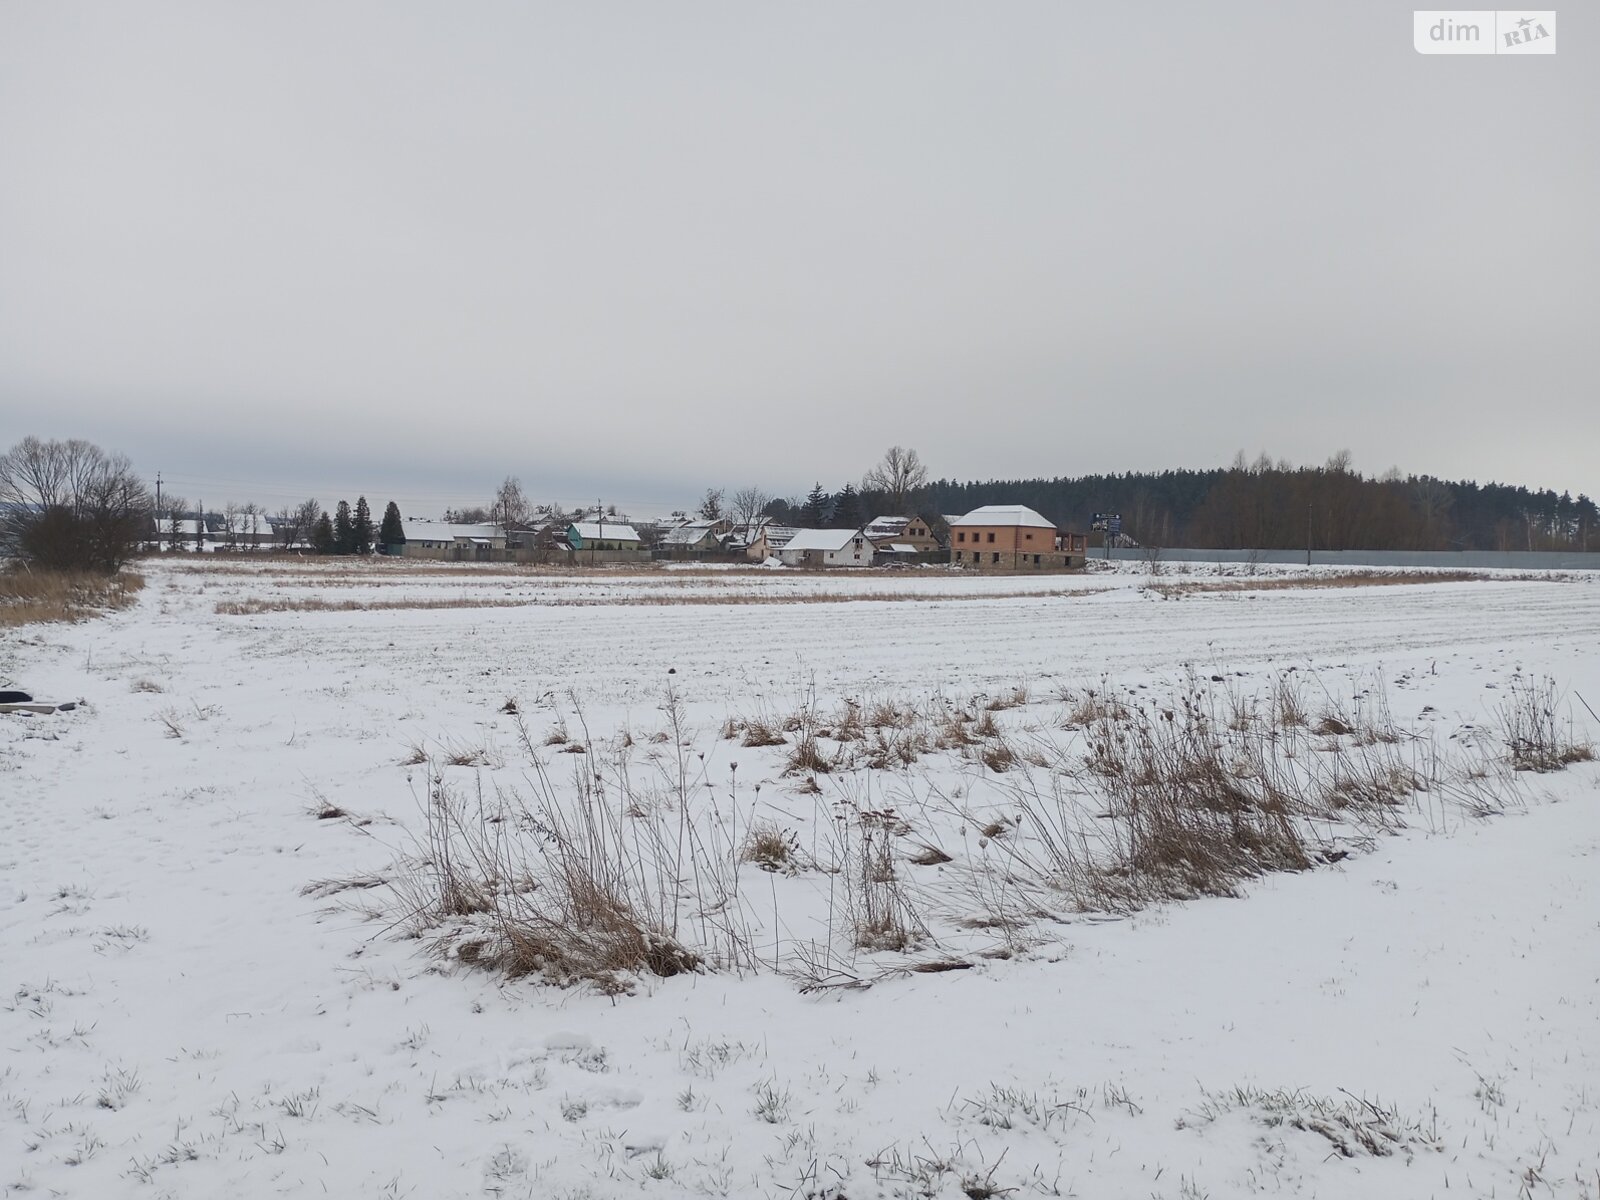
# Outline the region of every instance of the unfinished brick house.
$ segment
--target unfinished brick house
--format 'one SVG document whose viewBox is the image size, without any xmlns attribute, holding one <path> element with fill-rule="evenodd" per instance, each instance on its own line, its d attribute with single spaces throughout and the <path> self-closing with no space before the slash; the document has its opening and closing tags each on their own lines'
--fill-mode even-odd
<svg viewBox="0 0 1600 1200">
<path fill-rule="evenodd" d="M 1086 549 L 1085 535 L 1061 532 L 1038 512 L 1021 505 L 986 505 L 978 508 L 950 522 L 950 550 L 953 564 L 971 569 L 1001 571 L 1061 570 L 1083 566 Z"/>
</svg>

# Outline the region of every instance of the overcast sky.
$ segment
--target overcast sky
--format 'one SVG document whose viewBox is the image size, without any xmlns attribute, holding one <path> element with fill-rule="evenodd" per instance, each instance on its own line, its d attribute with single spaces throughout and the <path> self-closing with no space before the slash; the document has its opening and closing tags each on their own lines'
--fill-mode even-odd
<svg viewBox="0 0 1600 1200">
<path fill-rule="evenodd" d="M 1225 464 L 1238 449 L 1315 463 L 1348 446 L 1356 464 L 1600 492 L 1600 75 L 1592 10 L 1562 9 L 1557 56 L 1418 56 L 1409 7 L 1366 1 L 1128 4 L 883 2 L 454 3 L 0 2 L 0 450 L 24 435 L 85 437 L 128 454 L 193 500 L 399 497 L 410 515 L 480 498 L 514 472 L 535 499 L 603 498 L 637 510 L 676 508 L 712 483 L 795 494 L 856 479 L 891 442 L 917 447 L 938 477 L 989 478 Z"/>
</svg>

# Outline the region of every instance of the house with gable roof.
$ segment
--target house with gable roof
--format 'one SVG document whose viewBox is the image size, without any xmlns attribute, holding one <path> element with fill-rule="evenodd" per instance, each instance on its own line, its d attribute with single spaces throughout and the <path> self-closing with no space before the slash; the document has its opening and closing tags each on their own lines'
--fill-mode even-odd
<svg viewBox="0 0 1600 1200">
<path fill-rule="evenodd" d="M 799 529 L 777 553 L 777 557 L 787 566 L 854 566 L 863 567 L 873 565 L 875 550 L 863 527 L 855 529 Z"/>
</svg>

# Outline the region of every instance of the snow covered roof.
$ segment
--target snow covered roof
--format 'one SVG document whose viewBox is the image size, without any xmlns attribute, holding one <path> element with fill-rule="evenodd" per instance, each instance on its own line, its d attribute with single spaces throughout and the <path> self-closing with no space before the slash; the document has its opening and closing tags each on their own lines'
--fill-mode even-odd
<svg viewBox="0 0 1600 1200">
<path fill-rule="evenodd" d="M 632 526 L 618 521 L 605 522 L 571 522 L 571 528 L 584 540 L 601 540 L 640 541 L 639 536 Z"/>
<path fill-rule="evenodd" d="M 765 530 L 765 534 L 768 546 L 774 549 L 782 548 L 788 545 L 798 531 L 795 527 L 768 525 Z"/>
<path fill-rule="evenodd" d="M 904 533 L 910 522 L 910 518 L 902 516 L 879 516 L 871 521 L 867 528 L 869 535 L 875 537 L 892 536 Z"/>
<path fill-rule="evenodd" d="M 677 545 L 691 545 L 701 540 L 713 531 L 715 523 L 707 521 L 697 521 L 683 524 L 666 531 L 660 539 L 661 544 L 666 546 Z"/>
<path fill-rule="evenodd" d="M 918 553 L 917 548 L 913 545 L 902 543 L 891 543 L 889 545 L 877 548 L 881 551 L 886 551 L 891 553 L 912 554 Z"/>
<path fill-rule="evenodd" d="M 799 529 L 783 548 L 789 551 L 812 551 L 835 552 L 841 550 L 862 532 L 858 529 Z"/>
<path fill-rule="evenodd" d="M 490 523 L 468 524 L 438 522 L 416 519 L 403 519 L 402 524 L 406 541 L 429 542 L 451 541 L 458 538 L 495 540 L 505 537 L 500 525 Z"/>
<path fill-rule="evenodd" d="M 975 509 L 963 516 L 949 521 L 952 526 L 1012 526 L 1055 529 L 1055 525 L 1033 509 L 1020 505 L 986 505 Z"/>
<path fill-rule="evenodd" d="M 192 519 L 179 518 L 176 523 L 179 537 L 193 537 L 199 530 L 199 521 Z M 155 527 L 159 535 L 168 537 L 172 536 L 174 521 L 170 517 L 155 519 Z"/>
</svg>

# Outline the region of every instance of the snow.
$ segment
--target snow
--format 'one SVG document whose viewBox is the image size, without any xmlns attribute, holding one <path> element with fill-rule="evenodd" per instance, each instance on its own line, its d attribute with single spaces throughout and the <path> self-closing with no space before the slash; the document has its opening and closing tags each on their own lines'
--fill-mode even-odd
<svg viewBox="0 0 1600 1200">
<path fill-rule="evenodd" d="M 619 521 L 602 523 L 592 522 L 573 522 L 572 526 L 583 540 L 613 540 L 638 542 L 640 537 L 631 525 Z"/>
<path fill-rule="evenodd" d="M 447 543 L 459 538 L 496 540 L 504 538 L 504 533 L 499 525 L 492 523 L 456 523 L 407 518 L 401 522 L 407 542 L 430 542 Z"/>
<path fill-rule="evenodd" d="M 973 578 L 943 570 L 806 574 L 758 569 L 573 572 L 408 562 L 344 563 L 152 563 L 137 607 L 90 622 L 0 632 L 0 676 L 50 700 L 85 699 L 75 713 L 0 721 L 0 1184 L 63 1196 L 958 1196 L 984 1182 L 1017 1196 L 1600 1196 L 1600 924 L 1600 767 L 1526 778 L 1507 812 L 1480 821 L 1421 800 L 1396 833 L 1351 841 L 1352 855 L 1328 867 L 1250 881 L 1242 898 L 1169 903 L 1119 918 L 1063 915 L 1008 959 L 975 954 L 990 937 L 929 908 L 939 941 L 909 958 L 966 957 L 971 968 L 807 995 L 770 968 L 639 981 L 631 996 L 508 980 L 439 957 L 395 928 L 383 888 L 327 888 L 388 868 L 420 835 L 430 776 L 409 751 L 474 747 L 482 766 L 442 768 L 454 788 L 526 786 L 532 767 L 504 701 L 513 695 L 553 779 L 631 730 L 641 779 L 669 684 L 682 698 L 693 764 L 738 819 L 776 818 L 823 852 L 831 809 L 854 802 L 891 804 L 962 860 L 983 855 L 975 831 L 942 825 L 930 788 L 1002 809 L 1006 777 L 932 753 L 906 772 L 840 772 L 807 797 L 781 771 L 782 749 L 749 749 L 719 735 L 726 718 L 888 698 L 1029 695 L 997 716 L 1011 730 L 1057 730 L 1064 688 L 1173 694 L 1192 669 L 1254 694 L 1289 673 L 1338 694 L 1386 692 L 1398 723 L 1446 750 L 1482 735 L 1513 682 L 1549 674 L 1568 690 L 1574 728 L 1598 731 L 1577 697 L 1600 699 L 1600 580 L 1551 576 L 1360 587 L 1247 586 L 1329 581 L 1338 571 L 1199 569 L 1152 578 L 1133 563 L 1082 576 Z M 747 863 L 741 875 L 761 960 L 816 931 L 835 885 L 823 873 L 768 874 Z M 217 605 L 314 599 L 365 604 L 512 600 L 517 605 L 224 612 Z M 1378 1122 L 1398 1136 L 1391 1156 L 1337 1153 L 1342 1118 Z M 542 743 L 559 722 L 596 747 L 584 757 Z M 956 868 L 916 868 L 930 898 Z M 1240 591 L 1182 591 L 1182 583 L 1245 584 Z"/>
<path fill-rule="evenodd" d="M 804 551 L 838 552 L 862 534 L 860 529 L 798 529 L 783 547 L 786 552 L 796 553 Z"/>
<path fill-rule="evenodd" d="M 1019 505 L 986 505 L 981 506 L 954 520 L 948 521 L 951 526 L 1014 526 L 1055 529 L 1055 525 L 1030 507 Z"/>
<path fill-rule="evenodd" d="M 661 533 L 660 546 L 694 546 L 714 533 L 717 523 L 709 521 L 685 522 Z"/>
</svg>

